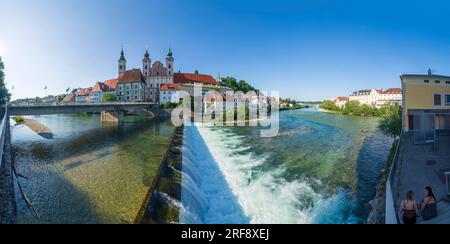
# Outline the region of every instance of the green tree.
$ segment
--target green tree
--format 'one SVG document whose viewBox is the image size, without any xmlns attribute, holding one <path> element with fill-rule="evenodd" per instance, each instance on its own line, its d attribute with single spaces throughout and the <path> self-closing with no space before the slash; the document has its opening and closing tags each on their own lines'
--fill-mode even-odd
<svg viewBox="0 0 450 244">
<path fill-rule="evenodd" d="M 36 97 L 35 99 L 35 103 L 38 104 L 42 104 L 43 103 L 43 99 L 39 97 Z"/>
<path fill-rule="evenodd" d="M 222 81 L 223 82 L 225 86 L 230 88 L 234 91 L 237 91 L 238 89 L 237 80 L 235 78 L 231 77 L 225 77 L 227 78 L 223 78 Z"/>
<path fill-rule="evenodd" d="M 361 106 L 359 102 L 357 101 L 350 101 L 345 104 L 344 112 L 347 114 L 358 114 L 361 110 L 360 111 Z"/>
<path fill-rule="evenodd" d="M 6 87 L 4 79 L 5 77 L 4 69 L 4 65 L 1 58 L 0 56 L 0 103 L 5 103 L 11 100 L 11 95 Z"/>
<path fill-rule="evenodd" d="M 115 102 L 117 99 L 115 95 L 108 93 L 104 93 L 103 96 L 103 102 Z"/>
<path fill-rule="evenodd" d="M 382 107 L 383 113 L 379 121 L 379 129 L 385 134 L 394 138 L 396 138 L 401 135 L 402 125 L 402 109 L 399 105 L 395 104 L 388 104 Z"/>
<path fill-rule="evenodd" d="M 320 106 L 323 109 L 334 111 L 337 111 L 342 110 L 337 106 L 336 106 L 334 102 L 330 100 L 325 100 L 325 102 L 324 100 Z"/>
<path fill-rule="evenodd" d="M 254 91 L 259 94 L 259 90 L 250 85 L 249 83 L 244 80 L 237 81 L 236 78 L 232 77 L 225 77 L 227 78 L 223 78 L 222 81 L 223 85 L 230 88 L 234 91 L 241 91 L 245 93 L 252 91 Z"/>
</svg>

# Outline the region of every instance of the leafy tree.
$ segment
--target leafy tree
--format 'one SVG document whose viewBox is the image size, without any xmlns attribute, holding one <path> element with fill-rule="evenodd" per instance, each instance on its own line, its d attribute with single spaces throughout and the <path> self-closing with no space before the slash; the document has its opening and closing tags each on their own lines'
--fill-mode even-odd
<svg viewBox="0 0 450 244">
<path fill-rule="evenodd" d="M 334 102 L 330 100 L 327 100 L 323 101 L 321 105 L 319 106 L 323 109 L 335 111 L 337 111 L 342 110 L 337 106 L 336 106 Z"/>
<path fill-rule="evenodd" d="M 230 88 L 234 91 L 241 91 L 245 93 L 252 91 L 254 91 L 259 94 L 259 90 L 258 90 L 252 86 L 247 82 L 244 80 L 237 81 L 236 78 L 232 77 L 225 77 L 227 78 L 223 78 L 222 81 L 223 85 Z"/>
<path fill-rule="evenodd" d="M 109 93 L 104 93 L 103 96 L 103 101 L 106 102 L 115 102 L 117 100 L 116 96 Z"/>
<path fill-rule="evenodd" d="M 42 104 L 43 103 L 43 99 L 39 97 L 36 97 L 35 99 L 35 103 L 38 104 Z"/>
<path fill-rule="evenodd" d="M 402 109 L 399 105 L 395 104 L 388 104 L 382 107 L 384 112 L 380 119 L 379 123 L 379 127 L 381 131 L 385 134 L 394 138 L 396 138 L 401 135 L 402 125 Z"/>
<path fill-rule="evenodd" d="M 355 114 L 359 112 L 360 112 L 360 108 L 361 106 L 359 102 L 357 101 L 350 101 L 346 103 L 344 110 L 347 114 Z"/>
<path fill-rule="evenodd" d="M 10 101 L 11 95 L 6 87 L 4 79 L 5 77 L 4 69 L 4 65 L 0 56 L 0 103 L 5 103 L 9 101 Z"/>
</svg>

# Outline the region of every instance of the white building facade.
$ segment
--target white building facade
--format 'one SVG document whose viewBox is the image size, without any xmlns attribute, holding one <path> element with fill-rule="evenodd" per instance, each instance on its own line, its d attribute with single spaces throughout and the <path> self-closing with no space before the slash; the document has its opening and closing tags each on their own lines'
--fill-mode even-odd
<svg viewBox="0 0 450 244">
<path fill-rule="evenodd" d="M 174 98 L 174 101 L 179 101 L 179 96 L 180 86 L 179 86 L 175 84 L 162 84 L 160 88 L 159 103 L 162 105 L 173 102 L 172 101 L 172 98 Z"/>
<path fill-rule="evenodd" d="M 360 90 L 356 91 L 349 96 L 349 101 L 357 101 L 361 104 L 363 104 L 375 107 L 380 107 L 388 103 L 395 103 L 401 105 L 402 99 L 402 93 L 401 89 L 397 88 L 392 88 L 385 90 L 379 90 L 375 89 L 369 90 Z"/>
</svg>

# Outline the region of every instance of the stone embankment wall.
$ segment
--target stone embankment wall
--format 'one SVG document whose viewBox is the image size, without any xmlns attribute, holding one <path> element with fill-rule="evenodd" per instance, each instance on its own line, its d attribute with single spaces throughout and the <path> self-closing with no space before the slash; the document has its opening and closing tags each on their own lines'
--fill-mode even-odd
<svg viewBox="0 0 450 244">
<path fill-rule="evenodd" d="M 171 144 L 162 162 L 158 173 L 138 216 L 137 217 L 135 222 L 139 224 L 162 224 L 179 223 L 179 203 L 181 199 L 181 187 L 182 177 L 180 172 L 182 172 L 182 152 L 184 132 L 184 127 L 178 127 L 175 130 Z"/>
</svg>

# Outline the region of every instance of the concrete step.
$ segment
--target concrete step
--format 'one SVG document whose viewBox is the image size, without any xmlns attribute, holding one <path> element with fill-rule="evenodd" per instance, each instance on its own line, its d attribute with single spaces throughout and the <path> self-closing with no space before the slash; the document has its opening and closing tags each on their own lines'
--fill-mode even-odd
<svg viewBox="0 0 450 244">
<path fill-rule="evenodd" d="M 450 224 L 450 212 L 446 212 L 448 213 L 440 214 L 437 218 L 427 221 L 420 223 L 422 224 Z"/>
<path fill-rule="evenodd" d="M 450 224 L 450 203 L 445 202 L 443 201 L 439 202 L 438 202 L 437 206 L 438 216 L 437 218 L 427 221 L 423 221 L 422 217 L 418 219 L 418 224 Z"/>
</svg>

